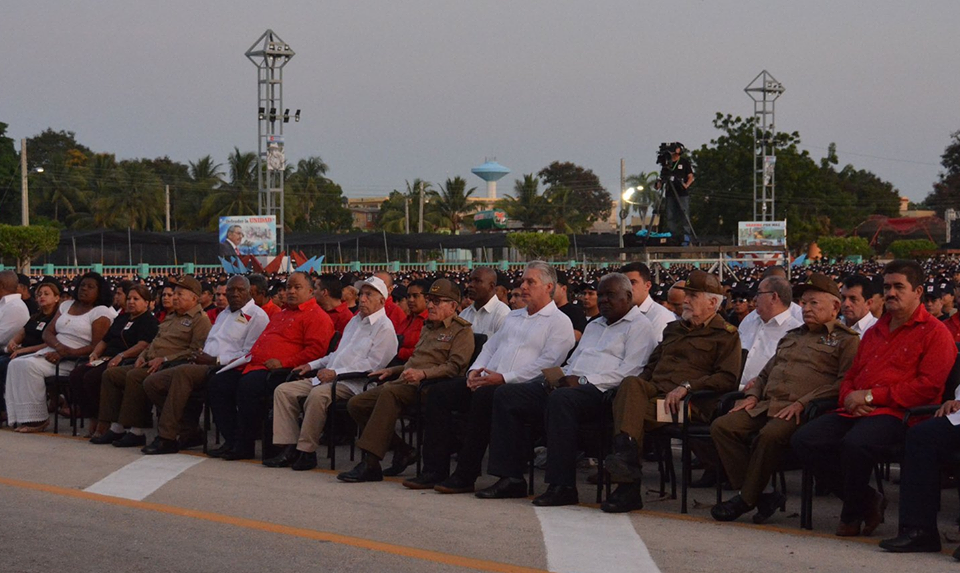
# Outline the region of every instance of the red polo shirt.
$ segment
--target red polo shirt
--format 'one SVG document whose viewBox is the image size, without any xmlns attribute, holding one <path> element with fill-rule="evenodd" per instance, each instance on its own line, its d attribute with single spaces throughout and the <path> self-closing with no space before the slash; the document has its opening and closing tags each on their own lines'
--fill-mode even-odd
<svg viewBox="0 0 960 573">
<path fill-rule="evenodd" d="M 343 302 L 332 309 L 326 311 L 332 320 L 336 331 L 342 334 L 344 329 L 347 324 L 354 316 L 345 302 Z"/>
<path fill-rule="evenodd" d="M 387 315 L 393 324 L 396 332 L 399 334 L 402 327 L 408 317 L 405 311 L 398 305 L 394 302 L 391 296 L 387 296 L 384 308 Z"/>
<path fill-rule="evenodd" d="M 940 403 L 947 377 L 957 357 L 957 349 L 952 336 L 945 325 L 931 315 L 921 304 L 906 323 L 890 332 L 891 314 L 884 314 L 874 326 L 867 330 L 861 341 L 853 364 L 841 384 L 839 400 L 841 415 L 847 415 L 843 409 L 844 398 L 854 390 L 872 390 L 875 409 L 870 415 L 894 415 L 902 418 L 907 408 Z"/>
<path fill-rule="evenodd" d="M 960 342 L 960 312 L 954 314 L 947 319 L 943 321 L 948 330 L 951 334 L 955 342 Z"/>
<path fill-rule="evenodd" d="M 400 360 L 404 361 L 408 360 L 413 353 L 416 346 L 419 340 L 423 326 L 428 317 L 428 313 L 426 310 L 419 314 L 407 317 L 402 326 L 396 330 L 396 334 L 403 336 L 402 346 L 398 350 L 397 356 Z"/>
<path fill-rule="evenodd" d="M 244 369 L 244 373 L 264 369 L 263 363 L 272 358 L 280 360 L 283 368 L 291 368 L 308 362 L 326 355 L 331 340 L 334 334 L 333 322 L 312 297 L 297 307 L 286 306 L 271 319 L 266 328 L 254 344 L 250 352 L 251 360 Z"/>
<path fill-rule="evenodd" d="M 271 319 L 278 313 L 282 310 L 274 303 L 272 299 L 268 299 L 266 303 L 261 308 L 267 315 Z"/>
</svg>

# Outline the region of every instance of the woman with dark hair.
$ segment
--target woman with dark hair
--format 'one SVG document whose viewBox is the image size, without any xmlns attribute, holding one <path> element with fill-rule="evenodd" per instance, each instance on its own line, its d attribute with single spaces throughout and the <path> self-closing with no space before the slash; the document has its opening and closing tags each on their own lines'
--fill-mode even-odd
<svg viewBox="0 0 960 573">
<path fill-rule="evenodd" d="M 17 431 L 23 433 L 44 431 L 49 424 L 44 378 L 54 375 L 57 371 L 57 364 L 66 359 L 58 368 L 61 375 L 69 374 L 75 366 L 75 359 L 89 355 L 104 336 L 117 313 L 111 308 L 112 294 L 107 283 L 100 274 L 89 272 L 80 277 L 74 300 L 61 303 L 58 311 L 43 333 L 43 341 L 48 346 L 30 355 L 17 357 L 9 363 L 5 393 L 9 426 L 17 425 Z"/>
<path fill-rule="evenodd" d="M 174 302 L 174 286 L 168 283 L 163 285 L 162 289 L 158 295 L 159 301 L 154 311 L 156 317 L 158 322 L 162 322 L 170 312 L 173 312 Z"/>
<path fill-rule="evenodd" d="M 123 360 L 136 358 L 154 338 L 158 332 L 159 322 L 148 309 L 151 293 L 147 287 L 141 284 L 129 284 L 126 289 L 124 313 L 117 316 L 103 338 L 95 347 L 89 356 L 89 361 L 79 365 L 70 373 L 70 391 L 81 408 L 80 415 L 88 418 L 90 423 L 87 438 L 91 438 L 103 432 L 106 428 L 97 429 L 96 425 L 100 396 L 101 380 L 103 372 L 111 367 L 120 365 Z"/>
<path fill-rule="evenodd" d="M 34 295 L 40 310 L 32 316 L 17 335 L 13 337 L 4 350 L 4 354 L 0 356 L 0 394 L 4 392 L 7 368 L 10 361 L 17 357 L 31 354 L 46 347 L 42 337 L 44 329 L 52 320 L 56 312 L 60 299 L 60 286 L 54 280 L 44 280 L 36 288 Z M 1 399 L 0 399 L 0 410 L 6 411 Z"/>
</svg>

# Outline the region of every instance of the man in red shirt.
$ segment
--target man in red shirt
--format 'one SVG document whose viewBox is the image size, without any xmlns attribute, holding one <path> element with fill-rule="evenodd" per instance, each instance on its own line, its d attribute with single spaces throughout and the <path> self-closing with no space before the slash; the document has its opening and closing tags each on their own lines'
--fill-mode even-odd
<svg viewBox="0 0 960 573">
<path fill-rule="evenodd" d="M 397 356 L 401 361 L 405 362 L 409 359 L 418 343 L 424 324 L 428 317 L 425 294 L 430 285 L 429 281 L 417 280 L 409 285 L 407 289 L 407 305 L 409 309 L 409 314 L 401 325 L 396 331 L 397 335 L 403 336 L 402 344 L 398 350 Z"/>
<path fill-rule="evenodd" d="M 248 354 L 246 364 L 227 365 L 228 370 L 217 373 L 209 382 L 209 399 L 218 429 L 224 437 L 224 446 L 210 452 L 214 456 L 228 460 L 251 459 L 255 457 L 255 443 L 258 436 L 266 398 L 282 380 L 270 379 L 271 371 L 294 367 L 326 355 L 334 330 L 333 321 L 319 306 L 314 298 L 311 278 L 304 272 L 294 272 L 287 278 L 284 309 L 273 317 Z"/>
<path fill-rule="evenodd" d="M 342 335 L 345 326 L 354 316 L 346 303 L 342 301 L 342 283 L 334 274 L 322 274 L 315 280 L 315 297 L 317 302 L 332 320 L 336 331 Z"/>
<path fill-rule="evenodd" d="M 265 311 L 268 317 L 272 319 L 275 315 L 281 311 L 280 307 L 274 303 L 269 294 L 269 285 L 265 276 L 261 274 L 253 274 L 248 277 L 251 287 L 251 297 L 260 308 Z"/>
<path fill-rule="evenodd" d="M 924 281 L 923 269 L 914 261 L 894 260 L 882 270 L 885 313 L 874 326 L 865 332 L 853 363 L 841 383 L 838 410 L 815 419 L 797 431 L 790 442 L 804 466 L 843 501 L 837 536 L 870 535 L 882 521 L 887 502 L 883 496 L 869 486 L 870 477 L 883 449 L 904 441 L 903 417 L 907 408 L 940 403 L 946 379 L 957 355 L 953 338 L 942 323 L 931 316 L 921 303 Z"/>
<path fill-rule="evenodd" d="M 398 334 L 407 318 L 406 312 L 400 306 L 395 303 L 390 295 L 393 290 L 393 279 L 389 272 L 382 271 L 373 274 L 384 282 L 386 286 L 388 294 L 384 309 L 394 326 Z"/>
</svg>

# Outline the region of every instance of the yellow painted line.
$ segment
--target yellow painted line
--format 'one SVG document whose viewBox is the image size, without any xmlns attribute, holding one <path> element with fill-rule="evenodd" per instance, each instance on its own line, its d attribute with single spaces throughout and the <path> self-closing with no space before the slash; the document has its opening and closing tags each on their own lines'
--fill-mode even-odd
<svg viewBox="0 0 960 573">
<path fill-rule="evenodd" d="M 116 506 L 143 510 L 195 519 L 249 529 L 307 539 L 328 542 L 415 559 L 481 571 L 500 573 L 547 573 L 545 570 L 461 556 L 411 547 L 380 542 L 367 539 L 243 518 L 161 504 L 117 498 L 73 489 L 0 477 L 0 485 L 109 504 Z"/>
</svg>

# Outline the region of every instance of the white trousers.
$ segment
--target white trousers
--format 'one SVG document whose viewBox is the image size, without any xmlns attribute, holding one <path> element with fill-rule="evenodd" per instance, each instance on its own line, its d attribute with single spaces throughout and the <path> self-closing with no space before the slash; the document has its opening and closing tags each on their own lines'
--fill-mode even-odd
<svg viewBox="0 0 960 573">
<path fill-rule="evenodd" d="M 9 425 L 37 422 L 41 422 L 48 419 L 46 399 L 46 387 L 44 381 L 46 377 L 54 376 L 56 372 L 56 365 L 49 362 L 40 355 L 34 354 L 15 358 L 8 365 L 6 381 L 5 398 Z M 60 367 L 60 375 L 66 375 L 70 373 L 76 364 L 72 361 L 65 361 Z"/>
</svg>

